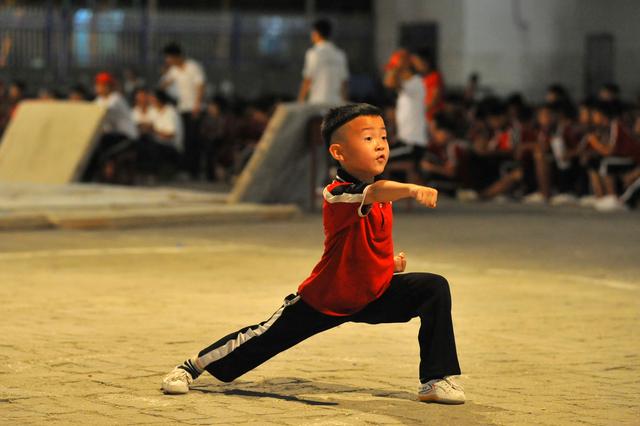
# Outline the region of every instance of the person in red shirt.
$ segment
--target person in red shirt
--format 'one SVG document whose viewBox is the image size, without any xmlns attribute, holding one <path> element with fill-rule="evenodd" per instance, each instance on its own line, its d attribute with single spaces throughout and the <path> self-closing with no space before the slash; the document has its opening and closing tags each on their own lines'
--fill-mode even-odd
<svg viewBox="0 0 640 426">
<path fill-rule="evenodd" d="M 297 294 L 287 295 L 282 306 L 267 320 L 227 335 L 178 366 L 165 377 L 162 384 L 163 392 L 171 394 L 187 393 L 192 382 L 205 370 L 221 381 L 230 382 L 283 351 L 318 333 L 348 322 L 376 324 L 405 322 L 420 316 L 421 322 L 418 338 L 420 349 L 419 385 L 418 396 L 421 401 L 454 404 L 465 403 L 464 391 L 450 377 L 460 374 L 451 315 L 451 297 L 447 280 L 439 275 L 427 273 L 402 273 L 407 265 L 404 253 L 395 256 L 392 238 L 392 201 L 410 197 L 428 207 L 435 208 L 438 192 L 432 188 L 377 179 L 383 172 L 389 155 L 385 124 L 380 109 L 367 104 L 352 104 L 331 109 L 324 118 L 321 131 L 330 153 L 341 165 L 335 180 L 324 189 L 323 218 L 325 245 L 322 257 L 307 279 L 300 284 Z"/>
<path fill-rule="evenodd" d="M 411 55 L 411 62 L 414 67 L 422 76 L 425 92 L 425 105 L 427 122 L 431 123 L 438 112 L 442 111 L 444 104 L 444 81 L 442 75 L 435 67 L 433 58 L 430 52 L 426 50 L 421 50 Z"/>
</svg>

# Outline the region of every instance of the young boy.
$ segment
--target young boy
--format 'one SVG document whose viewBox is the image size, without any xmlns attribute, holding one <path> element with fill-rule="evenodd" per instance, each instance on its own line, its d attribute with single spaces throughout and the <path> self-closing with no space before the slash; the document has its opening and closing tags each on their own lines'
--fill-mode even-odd
<svg viewBox="0 0 640 426">
<path fill-rule="evenodd" d="M 283 304 L 268 320 L 227 335 L 178 366 L 163 379 L 162 388 L 166 394 L 186 394 L 192 382 L 205 370 L 221 381 L 230 382 L 274 356 L 313 335 L 347 322 L 358 322 L 372 324 L 406 322 L 415 317 L 422 318 L 418 337 L 420 348 L 420 384 L 418 398 L 422 401 L 456 404 L 465 403 L 464 391 L 449 376 L 460 374 L 450 310 L 451 302 L 448 282 L 441 276 L 428 273 L 395 274 L 404 271 L 406 264 L 404 253 L 394 256 L 392 237 L 392 202 L 404 198 L 412 198 L 431 209 L 437 205 L 437 191 L 431 188 L 376 179 L 384 170 L 389 154 L 385 125 L 379 109 L 367 104 L 353 104 L 334 108 L 327 113 L 322 124 L 322 135 L 329 146 L 330 153 L 341 165 L 335 180 L 324 189 L 323 221 L 326 239 L 324 254 L 308 278 L 299 286 L 297 294 L 287 296 Z"/>
</svg>

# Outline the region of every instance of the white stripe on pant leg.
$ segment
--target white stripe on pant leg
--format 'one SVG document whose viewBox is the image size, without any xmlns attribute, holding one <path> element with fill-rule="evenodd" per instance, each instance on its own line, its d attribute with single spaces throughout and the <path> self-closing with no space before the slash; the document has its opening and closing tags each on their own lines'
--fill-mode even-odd
<svg viewBox="0 0 640 426">
<path fill-rule="evenodd" d="M 205 369 L 208 365 L 221 359 L 228 355 L 242 345 L 253 338 L 264 334 L 280 317 L 285 308 L 297 302 L 301 296 L 297 296 L 289 301 L 285 301 L 284 305 L 274 313 L 268 321 L 262 325 L 259 325 L 255 328 L 239 333 L 235 339 L 232 339 L 223 345 L 201 356 L 197 360 L 197 365 Z"/>
</svg>

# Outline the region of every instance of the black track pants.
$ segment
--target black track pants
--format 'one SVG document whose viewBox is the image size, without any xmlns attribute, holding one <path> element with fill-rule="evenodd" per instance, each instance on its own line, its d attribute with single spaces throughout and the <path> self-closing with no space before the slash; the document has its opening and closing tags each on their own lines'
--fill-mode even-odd
<svg viewBox="0 0 640 426">
<path fill-rule="evenodd" d="M 281 307 L 266 321 L 242 329 L 224 337 L 203 350 L 197 356 L 196 364 L 220 380 L 229 382 L 258 366 L 279 353 L 316 334 L 347 322 L 356 322 L 372 324 L 406 322 L 415 317 L 420 317 L 421 321 L 418 337 L 420 348 L 420 359 L 419 376 L 422 381 L 460 374 L 451 316 L 451 300 L 448 282 L 442 276 L 426 273 L 395 274 L 387 291 L 379 298 L 357 313 L 349 316 L 330 316 L 319 312 L 312 308 L 297 295 L 288 296 Z"/>
</svg>

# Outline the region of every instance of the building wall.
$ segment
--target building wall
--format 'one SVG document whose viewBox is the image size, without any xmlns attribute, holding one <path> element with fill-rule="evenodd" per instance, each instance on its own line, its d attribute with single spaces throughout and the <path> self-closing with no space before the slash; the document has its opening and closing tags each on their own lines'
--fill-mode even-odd
<svg viewBox="0 0 640 426">
<path fill-rule="evenodd" d="M 463 69 L 463 35 L 462 31 L 463 17 L 463 0 L 376 0 L 375 6 L 376 36 L 376 46 L 378 66 L 381 70 L 392 51 L 398 47 L 400 25 L 404 23 L 431 21 L 439 23 L 439 55 L 440 67 L 446 71 L 447 78 L 457 83 L 464 80 Z"/>
<path fill-rule="evenodd" d="M 640 90 L 640 0 L 457 0 L 452 2 L 444 0 L 402 0 L 396 2 L 377 0 L 376 7 L 378 62 L 382 63 L 397 41 L 397 30 L 399 23 L 436 20 L 440 23 L 440 50 L 441 68 L 449 85 L 463 85 L 468 75 L 474 71 L 480 72 L 483 85 L 494 88 L 500 95 L 519 90 L 534 100 L 540 100 L 547 85 L 556 82 L 564 83 L 576 97 L 583 97 L 584 79 L 585 38 L 587 34 L 607 32 L 613 34 L 615 41 L 614 77 L 628 96 L 635 96 Z"/>
</svg>

